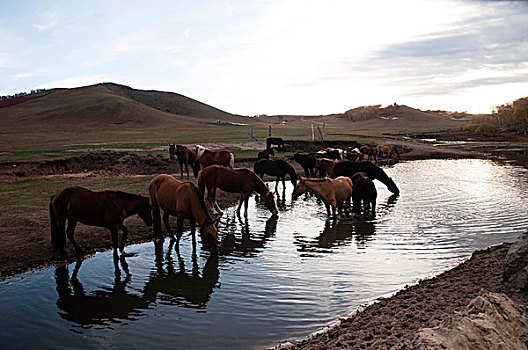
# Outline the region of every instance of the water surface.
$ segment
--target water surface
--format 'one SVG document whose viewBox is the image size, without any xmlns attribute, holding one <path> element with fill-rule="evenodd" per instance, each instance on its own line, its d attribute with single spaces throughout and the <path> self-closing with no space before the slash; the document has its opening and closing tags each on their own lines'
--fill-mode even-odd
<svg viewBox="0 0 528 350">
<path fill-rule="evenodd" d="M 3 306 L 0 321 L 0 336 L 4 348 L 181 348 L 242 349 L 272 345 L 282 340 L 301 337 L 355 310 L 357 306 L 453 266 L 471 255 L 474 250 L 514 239 L 528 227 L 528 177 L 525 169 L 513 166 L 501 166 L 483 160 L 429 160 L 401 163 L 385 169 L 401 189 L 400 197 L 393 197 L 380 182 L 375 181 L 378 191 L 376 219 L 362 218 L 327 220 L 324 205 L 311 196 L 291 201 L 291 183 L 284 191 L 279 187 L 279 219 L 271 218 L 264 206 L 251 199 L 248 222 L 236 217 L 232 208 L 222 217 L 219 229 L 223 255 L 213 258 L 199 246 L 194 255 L 190 237 L 184 233 L 178 252 L 167 239 L 160 247 L 150 243 L 127 247 L 133 256 L 114 261 L 111 252 L 98 253 L 82 262 L 19 275 L 0 284 L 0 296 Z"/>
</svg>

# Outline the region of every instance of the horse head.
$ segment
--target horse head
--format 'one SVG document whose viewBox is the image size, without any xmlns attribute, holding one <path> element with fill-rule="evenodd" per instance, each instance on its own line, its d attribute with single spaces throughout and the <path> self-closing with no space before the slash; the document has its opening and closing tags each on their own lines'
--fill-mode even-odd
<svg viewBox="0 0 528 350">
<path fill-rule="evenodd" d="M 301 194 L 305 193 L 307 190 L 304 180 L 305 178 L 301 176 L 299 178 L 300 180 L 301 181 L 297 183 L 292 194 L 292 198 L 294 199 L 298 198 Z"/>
<path fill-rule="evenodd" d="M 170 158 L 172 161 L 174 158 L 174 154 L 175 156 L 176 152 L 175 144 L 169 144 L 169 148 Z"/>
<path fill-rule="evenodd" d="M 264 197 L 264 201 L 266 206 L 274 216 L 278 214 L 278 212 L 275 201 L 273 192 L 269 191 L 262 197 Z"/>
<path fill-rule="evenodd" d="M 216 254 L 218 251 L 218 246 L 217 239 L 218 231 L 216 225 L 218 221 L 218 218 L 212 219 L 208 217 L 201 227 L 200 232 L 201 237 L 204 248 L 210 251 L 211 253 Z"/>
<path fill-rule="evenodd" d="M 144 221 L 147 226 L 151 227 L 153 222 L 152 211 L 152 206 L 150 202 L 148 197 L 142 197 L 142 204 L 139 209 L 138 216 Z"/>
<path fill-rule="evenodd" d="M 275 154 L 273 148 L 269 148 L 268 150 L 268 154 L 274 156 L 275 156 Z"/>
<path fill-rule="evenodd" d="M 195 163 L 191 164 L 191 169 L 192 167 L 194 177 L 197 178 L 200 170 L 200 162 L 197 160 Z"/>
</svg>

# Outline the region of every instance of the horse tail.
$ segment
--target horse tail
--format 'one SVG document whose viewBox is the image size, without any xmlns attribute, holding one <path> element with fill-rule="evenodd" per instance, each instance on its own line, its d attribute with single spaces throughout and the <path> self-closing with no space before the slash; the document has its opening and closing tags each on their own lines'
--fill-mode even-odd
<svg viewBox="0 0 528 350">
<path fill-rule="evenodd" d="M 50 197 L 49 209 L 51 231 L 50 229 L 51 236 L 51 240 L 53 247 L 56 251 L 63 249 L 64 244 L 62 243 L 65 241 L 65 237 L 60 238 L 60 233 L 59 228 L 57 224 L 57 219 L 55 213 L 55 211 L 53 205 L 53 200 L 55 196 L 56 195 L 54 195 Z"/>
<path fill-rule="evenodd" d="M 201 170 L 198 174 L 197 182 L 198 186 L 199 191 L 200 190 L 202 198 L 204 197 L 205 193 L 205 185 L 203 177 L 203 170 Z"/>
<path fill-rule="evenodd" d="M 230 157 L 229 166 L 230 168 L 234 168 L 234 154 L 232 153 L 230 153 Z"/>
</svg>

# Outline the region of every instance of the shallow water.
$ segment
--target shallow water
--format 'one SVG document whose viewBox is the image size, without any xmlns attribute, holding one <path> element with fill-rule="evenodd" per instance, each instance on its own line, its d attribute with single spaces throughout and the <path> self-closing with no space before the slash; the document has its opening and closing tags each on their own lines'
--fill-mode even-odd
<svg viewBox="0 0 528 350">
<path fill-rule="evenodd" d="M 385 169 L 399 186 L 402 195 L 394 199 L 382 184 L 375 181 L 378 190 L 377 213 L 374 221 L 365 218 L 326 220 L 325 207 L 313 197 L 303 197 L 291 202 L 292 186 L 288 184 L 279 201 L 280 217 L 274 220 L 264 206 L 251 199 L 247 224 L 235 217 L 232 208 L 225 213 L 219 226 L 222 254 L 217 260 L 202 250 L 199 241 L 197 253 L 193 256 L 191 239 L 186 233 L 177 252 L 167 239 L 157 250 L 153 242 L 132 246 L 126 250 L 134 256 L 114 261 L 111 252 L 98 253 L 82 262 L 19 275 L 0 284 L 0 299 L 3 305 L 0 320 L 0 338 L 5 348 L 175 348 L 246 348 L 271 346 L 282 340 L 301 337 L 355 310 L 357 306 L 453 266 L 471 255 L 474 250 L 514 239 L 528 227 L 528 175 L 525 169 L 512 166 L 501 166 L 483 160 L 429 160 L 403 163 Z"/>
</svg>

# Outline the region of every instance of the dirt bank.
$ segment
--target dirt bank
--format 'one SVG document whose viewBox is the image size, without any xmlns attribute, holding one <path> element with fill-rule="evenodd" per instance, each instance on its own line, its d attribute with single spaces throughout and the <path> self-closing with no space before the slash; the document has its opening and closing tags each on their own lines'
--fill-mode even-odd
<svg viewBox="0 0 528 350">
<path fill-rule="evenodd" d="M 317 335 L 293 345 L 290 349 L 390 349 L 394 347 L 398 349 L 414 349 L 411 340 L 421 328 L 430 328 L 438 326 L 466 308 L 470 301 L 481 293 L 481 289 L 497 293 L 504 293 L 521 305 L 526 305 L 528 299 L 526 294 L 520 294 L 505 287 L 503 283 L 503 262 L 510 244 L 509 242 L 483 250 L 476 251 L 469 260 L 433 278 L 424 280 L 413 286 L 403 289 L 390 298 L 382 298 L 349 318 L 342 320 L 340 324 L 323 333 Z"/>
</svg>

